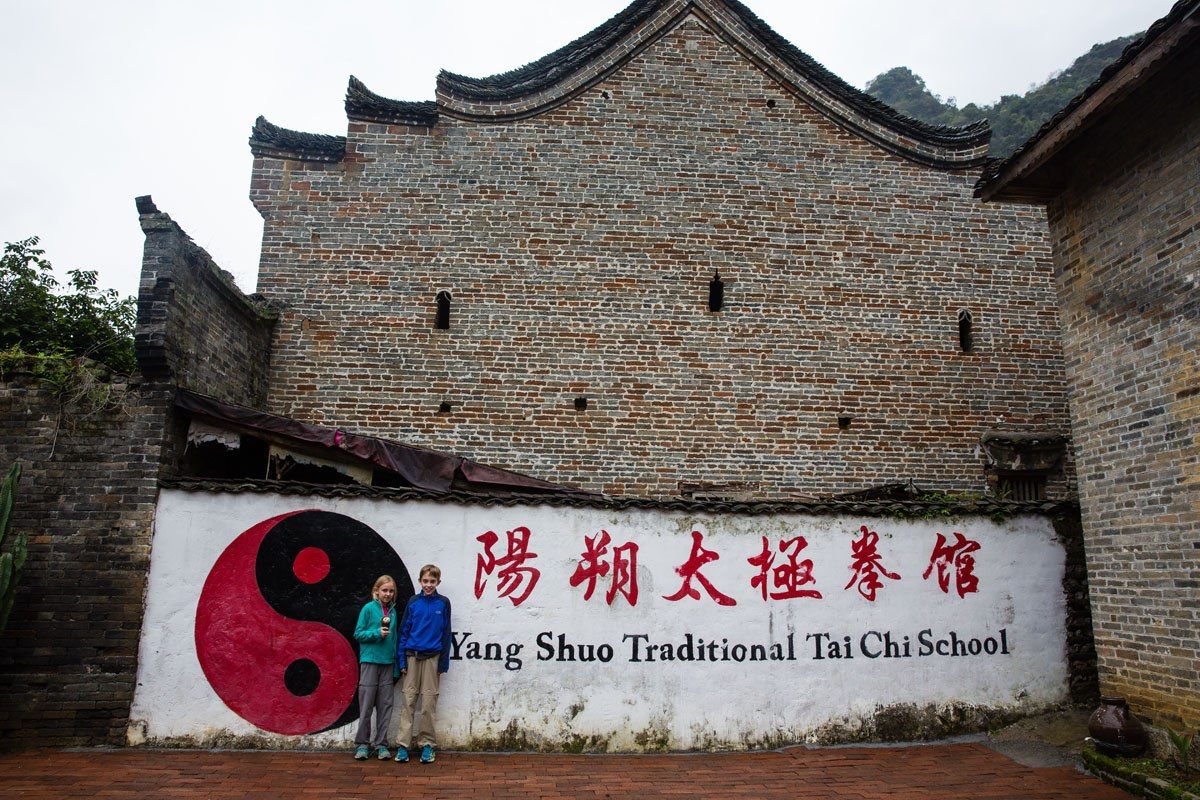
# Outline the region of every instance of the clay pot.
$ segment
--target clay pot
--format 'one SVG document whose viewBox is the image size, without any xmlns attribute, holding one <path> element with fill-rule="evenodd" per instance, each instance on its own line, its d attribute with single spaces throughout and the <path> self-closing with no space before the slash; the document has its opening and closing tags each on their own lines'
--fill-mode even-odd
<svg viewBox="0 0 1200 800">
<path fill-rule="evenodd" d="M 1129 709 L 1126 700 L 1120 697 L 1101 697 L 1101 704 L 1089 718 L 1088 730 L 1098 750 L 1107 755 L 1127 756 L 1139 756 L 1145 751 L 1147 744 L 1147 734 L 1142 724 Z"/>
</svg>

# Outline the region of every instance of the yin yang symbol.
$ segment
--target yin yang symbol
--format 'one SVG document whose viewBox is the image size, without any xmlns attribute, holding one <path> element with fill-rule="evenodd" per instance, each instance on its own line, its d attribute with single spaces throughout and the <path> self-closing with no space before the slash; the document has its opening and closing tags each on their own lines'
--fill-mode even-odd
<svg viewBox="0 0 1200 800">
<path fill-rule="evenodd" d="M 218 557 L 207 577 L 198 602 L 194 635 L 197 655 L 206 679 L 226 706 L 259 729 L 287 735 L 312 734 L 344 725 L 357 718 L 358 645 L 353 636 L 358 615 L 378 575 L 389 574 L 397 581 L 397 598 L 411 597 L 414 589 L 402 560 L 376 531 L 349 516 L 318 510 L 307 510 L 271 517 L 242 532 Z"/>
</svg>

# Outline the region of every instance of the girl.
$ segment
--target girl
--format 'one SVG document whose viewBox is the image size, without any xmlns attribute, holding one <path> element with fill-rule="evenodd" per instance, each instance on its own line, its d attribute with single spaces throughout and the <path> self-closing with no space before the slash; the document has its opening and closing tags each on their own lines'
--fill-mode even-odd
<svg viewBox="0 0 1200 800">
<path fill-rule="evenodd" d="M 396 655 L 398 622 L 395 618 L 396 583 L 391 576 L 382 575 L 374 583 L 371 600 L 360 611 L 354 636 L 360 644 L 360 673 L 358 691 L 360 718 L 355 740 L 355 760 L 369 759 L 373 749 L 380 760 L 387 760 L 391 757 L 387 740 L 393 705 L 393 672 Z M 371 712 L 375 711 L 375 736 L 371 737 Z"/>
</svg>

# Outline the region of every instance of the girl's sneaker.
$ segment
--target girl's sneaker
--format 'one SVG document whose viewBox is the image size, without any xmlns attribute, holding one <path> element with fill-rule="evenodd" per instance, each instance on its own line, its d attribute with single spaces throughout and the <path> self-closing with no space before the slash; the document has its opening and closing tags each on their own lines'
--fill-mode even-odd
<svg viewBox="0 0 1200 800">
<path fill-rule="evenodd" d="M 383 760 L 385 761 L 391 759 L 391 754 L 387 747 L 379 747 L 377 751 L 377 756 L 379 760 Z"/>
<path fill-rule="evenodd" d="M 370 749 L 367 745 L 357 746 L 354 755 L 355 760 L 365 760 L 369 758 L 370 754 Z"/>
<path fill-rule="evenodd" d="M 401 763 L 407 763 L 410 759 L 409 753 L 407 747 L 403 746 L 398 746 L 394 761 Z"/>
<path fill-rule="evenodd" d="M 420 763 L 425 764 L 433 763 L 435 761 L 435 757 L 433 747 L 429 745 L 425 745 L 422 749 L 420 760 Z"/>
</svg>

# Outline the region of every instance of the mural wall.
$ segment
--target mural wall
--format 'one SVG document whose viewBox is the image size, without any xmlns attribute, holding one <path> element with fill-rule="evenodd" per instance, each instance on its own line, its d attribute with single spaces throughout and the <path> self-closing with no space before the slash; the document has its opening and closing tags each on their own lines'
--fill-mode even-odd
<svg viewBox="0 0 1200 800">
<path fill-rule="evenodd" d="M 871 734 L 881 717 L 898 708 L 937 714 L 1032 712 L 1067 699 L 1062 552 L 1049 520 L 1029 515 L 998 523 L 977 517 L 922 521 L 801 515 L 764 516 L 541 506 L 487 507 L 434 502 L 163 491 L 159 499 L 130 741 L 339 744 L 352 741 L 357 654 L 352 628 L 376 575 L 396 576 L 402 597 L 411 594 L 423 562 L 443 568 L 442 592 L 453 602 L 453 652 L 438 706 L 442 746 L 623 750 L 743 747 Z"/>
</svg>

